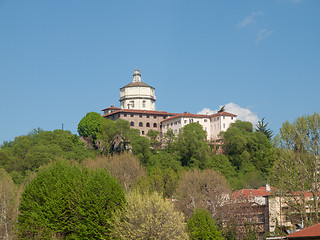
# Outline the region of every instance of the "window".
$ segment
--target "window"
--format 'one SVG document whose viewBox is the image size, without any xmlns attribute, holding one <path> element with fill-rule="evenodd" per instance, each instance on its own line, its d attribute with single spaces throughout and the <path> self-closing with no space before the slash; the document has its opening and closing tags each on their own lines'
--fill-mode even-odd
<svg viewBox="0 0 320 240">
<path fill-rule="evenodd" d="M 204 119 L 204 122 L 207 122 L 207 119 Z"/>
<path fill-rule="evenodd" d="M 173 123 L 169 124 L 172 126 L 173 126 Z"/>
<path fill-rule="evenodd" d="M 223 124 L 223 128 L 225 128 L 225 124 Z"/>
<path fill-rule="evenodd" d="M 187 122 L 187 120 L 184 120 L 185 125 Z"/>
<path fill-rule="evenodd" d="M 127 117 L 127 115 L 128 114 L 124 113 L 124 117 Z"/>
<path fill-rule="evenodd" d="M 225 116 L 223 116 L 223 119 L 225 119 Z"/>
<path fill-rule="evenodd" d="M 177 121 L 173 124 L 177 125 Z"/>
<path fill-rule="evenodd" d="M 129 115 L 132 117 L 134 117 L 134 114 Z"/>
<path fill-rule="evenodd" d="M 143 130 L 141 133 L 143 136 L 145 134 Z"/>
<path fill-rule="evenodd" d="M 139 117 L 142 118 L 142 115 L 140 113 Z"/>
<path fill-rule="evenodd" d="M 120 114 L 118 114 L 118 117 L 120 117 Z"/>
<path fill-rule="evenodd" d="M 258 223 L 264 223 L 264 216 L 265 215 L 262 214 L 258 215 Z"/>
<path fill-rule="evenodd" d="M 156 128 L 157 127 L 157 123 L 154 123 L 153 126 L 154 127 Z"/>
<path fill-rule="evenodd" d="M 165 128 L 165 125 L 162 127 Z"/>
<path fill-rule="evenodd" d="M 150 123 L 148 121 L 146 124 L 146 127 L 150 127 Z"/>
<path fill-rule="evenodd" d="M 166 116 L 163 116 L 163 119 L 166 119 Z"/>
<path fill-rule="evenodd" d="M 142 107 L 145 108 L 146 106 L 146 101 L 143 101 L 142 103 Z"/>
<path fill-rule="evenodd" d="M 157 116 L 155 115 L 153 116 L 154 120 Z"/>
<path fill-rule="evenodd" d="M 143 127 L 143 123 L 141 122 L 139 122 L 139 127 Z"/>
<path fill-rule="evenodd" d="M 233 117 L 231 117 L 231 120 L 233 120 Z"/>
<path fill-rule="evenodd" d="M 145 117 L 149 118 L 151 116 L 148 115 Z"/>
<path fill-rule="evenodd" d="M 130 126 L 134 126 L 134 122 L 132 120 L 130 123 Z"/>
</svg>

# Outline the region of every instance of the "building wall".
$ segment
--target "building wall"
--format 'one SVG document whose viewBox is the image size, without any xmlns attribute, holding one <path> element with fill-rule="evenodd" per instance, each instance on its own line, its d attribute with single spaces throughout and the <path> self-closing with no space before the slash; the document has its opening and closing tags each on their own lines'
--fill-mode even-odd
<svg viewBox="0 0 320 240">
<path fill-rule="evenodd" d="M 217 140 L 222 138 L 219 135 L 221 131 L 226 131 L 230 126 L 230 124 L 236 121 L 236 117 L 226 116 L 218 116 L 210 118 L 210 140 Z"/>
<path fill-rule="evenodd" d="M 226 131 L 229 127 L 231 123 L 235 122 L 236 118 L 236 117 L 227 116 L 207 117 L 196 117 L 198 116 L 190 117 L 182 116 L 178 118 L 169 119 L 163 122 L 162 125 L 163 125 L 162 132 L 165 133 L 171 128 L 175 134 L 178 134 L 181 128 L 182 128 L 186 125 L 193 122 L 198 122 L 207 133 L 207 139 L 208 141 L 221 139 L 222 138 L 218 135 L 222 131 Z"/>
<path fill-rule="evenodd" d="M 180 129 L 184 127 L 186 125 L 195 122 L 199 123 L 202 127 L 207 133 L 207 140 L 209 140 L 210 136 L 210 123 L 209 118 L 205 118 L 189 117 L 184 117 L 182 116 L 177 118 L 171 119 L 169 119 L 162 123 L 162 133 L 164 134 L 170 129 L 172 129 L 175 135 L 176 134 L 177 135 L 180 131 Z"/>
<path fill-rule="evenodd" d="M 128 121 L 130 124 L 131 128 L 137 129 L 140 131 L 140 135 L 145 137 L 149 130 L 155 130 L 161 132 L 161 121 L 168 117 L 166 115 L 162 115 L 143 113 L 125 113 L 121 112 L 123 113 L 114 114 L 105 118 L 110 119 L 115 121 L 118 119 L 122 119 Z"/>
<path fill-rule="evenodd" d="M 155 92 L 154 88 L 150 87 L 147 87 L 138 86 L 134 87 L 125 87 L 120 90 L 120 104 L 122 109 L 128 109 L 147 110 L 155 110 Z M 132 106 L 132 103 L 134 103 L 134 106 Z"/>
</svg>

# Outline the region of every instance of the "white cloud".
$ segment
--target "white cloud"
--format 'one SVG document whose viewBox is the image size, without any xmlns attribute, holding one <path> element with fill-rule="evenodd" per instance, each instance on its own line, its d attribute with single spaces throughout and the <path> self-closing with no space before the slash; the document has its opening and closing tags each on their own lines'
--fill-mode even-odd
<svg viewBox="0 0 320 240">
<path fill-rule="evenodd" d="M 254 113 L 249 109 L 243 108 L 238 105 L 234 103 L 231 102 L 225 105 L 225 111 L 231 113 L 236 114 L 238 120 L 247 121 L 251 122 L 253 125 L 255 127 L 259 120 L 259 119 L 256 113 Z M 208 108 L 205 108 L 198 112 L 198 114 L 208 114 L 208 115 L 212 114 L 217 113 L 218 110 L 212 110 Z M 220 108 L 219 109 L 223 106 L 222 105 L 218 107 Z"/>
<path fill-rule="evenodd" d="M 242 21 L 236 24 L 236 27 L 241 28 L 245 27 L 251 23 L 255 22 L 256 20 L 256 16 L 262 16 L 263 14 L 263 12 L 261 11 L 255 11 L 257 12 L 252 12 L 249 16 L 245 17 Z"/>
<path fill-rule="evenodd" d="M 256 38 L 256 43 L 257 43 L 266 38 L 270 36 L 273 32 L 274 31 L 270 31 L 265 29 L 260 29 L 258 33 L 257 40 Z"/>
</svg>

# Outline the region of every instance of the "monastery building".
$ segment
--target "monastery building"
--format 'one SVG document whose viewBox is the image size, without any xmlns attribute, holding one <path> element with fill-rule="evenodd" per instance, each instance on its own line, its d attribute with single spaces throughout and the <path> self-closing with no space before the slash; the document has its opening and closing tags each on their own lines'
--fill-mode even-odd
<svg viewBox="0 0 320 240">
<path fill-rule="evenodd" d="M 150 129 L 158 131 L 163 134 L 167 132 L 170 128 L 177 135 L 182 127 L 190 123 L 195 122 L 199 123 L 207 133 L 207 141 L 220 140 L 219 132 L 226 131 L 232 122 L 235 122 L 237 115 L 223 111 L 212 115 L 205 115 L 186 113 L 169 113 L 165 111 L 156 111 L 155 100 L 156 102 L 155 92 L 155 88 L 141 81 L 141 73 L 136 69 L 133 75 L 133 81 L 120 89 L 120 108 L 112 106 L 102 110 L 104 118 L 113 120 L 122 119 L 129 121 L 131 127 L 139 130 L 141 135 L 145 136 Z"/>
</svg>

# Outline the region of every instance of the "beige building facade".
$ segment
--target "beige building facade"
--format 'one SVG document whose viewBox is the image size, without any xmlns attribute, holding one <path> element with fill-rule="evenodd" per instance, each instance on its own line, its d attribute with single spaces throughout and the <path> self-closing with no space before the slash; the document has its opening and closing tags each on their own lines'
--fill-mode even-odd
<svg viewBox="0 0 320 240">
<path fill-rule="evenodd" d="M 208 141 L 221 139 L 219 135 L 221 131 L 227 130 L 231 123 L 235 122 L 237 116 L 234 114 L 226 112 L 222 112 L 210 115 L 205 115 L 185 113 L 169 113 L 165 111 L 156 111 L 155 100 L 156 102 L 155 91 L 156 89 L 141 81 L 141 76 L 140 71 L 136 69 L 134 72 L 132 82 L 121 88 L 120 89 L 120 108 L 111 106 L 102 110 L 104 118 L 113 120 L 122 119 L 129 121 L 131 127 L 139 130 L 141 135 L 145 136 L 150 129 L 158 131 L 162 134 L 166 133 L 170 128 L 177 135 L 181 129 L 186 125 L 193 122 L 198 122 L 207 133 L 207 139 Z"/>
</svg>

